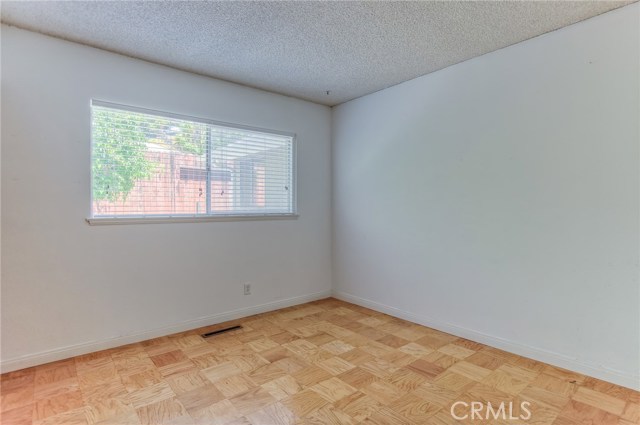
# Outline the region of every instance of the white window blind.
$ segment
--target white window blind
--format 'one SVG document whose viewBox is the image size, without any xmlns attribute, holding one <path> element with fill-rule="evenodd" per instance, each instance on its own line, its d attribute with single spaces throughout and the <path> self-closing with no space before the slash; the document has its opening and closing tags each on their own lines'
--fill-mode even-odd
<svg viewBox="0 0 640 425">
<path fill-rule="evenodd" d="M 278 216 L 295 214 L 295 137 L 290 134 L 217 123 L 211 121 L 101 102 L 93 100 L 92 105 L 92 218 L 140 218 Z"/>
</svg>

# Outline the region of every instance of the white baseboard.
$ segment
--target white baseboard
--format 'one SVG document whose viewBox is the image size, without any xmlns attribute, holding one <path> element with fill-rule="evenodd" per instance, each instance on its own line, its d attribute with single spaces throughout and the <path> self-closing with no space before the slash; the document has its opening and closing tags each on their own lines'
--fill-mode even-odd
<svg viewBox="0 0 640 425">
<path fill-rule="evenodd" d="M 584 362 L 573 357 L 511 341 L 505 339 L 437 320 L 427 316 L 406 312 L 400 309 L 340 291 L 333 291 L 333 297 L 348 302 L 441 331 L 506 351 L 515 354 L 576 372 L 635 390 L 640 391 L 640 377 L 623 371 L 613 370 L 602 365 Z"/>
<path fill-rule="evenodd" d="M 89 353 L 155 338 L 219 323 L 309 302 L 331 297 L 331 290 L 319 292 L 285 299 L 207 316 L 166 327 L 158 328 L 140 333 L 115 337 L 98 341 L 93 341 L 22 356 L 0 361 L 0 372 L 3 373 L 47 363 Z"/>
</svg>

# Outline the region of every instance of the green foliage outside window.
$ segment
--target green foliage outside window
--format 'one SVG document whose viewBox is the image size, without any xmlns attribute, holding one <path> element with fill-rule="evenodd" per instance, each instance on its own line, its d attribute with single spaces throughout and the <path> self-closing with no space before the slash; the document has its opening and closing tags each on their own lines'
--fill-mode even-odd
<svg viewBox="0 0 640 425">
<path fill-rule="evenodd" d="M 121 198 L 125 199 L 138 180 L 150 177 L 152 166 L 145 157 L 146 147 L 146 137 L 143 131 L 139 127 L 135 114 L 120 112 L 116 113 L 99 108 L 93 108 L 93 198 L 96 202 L 101 200 L 115 202 Z"/>
<path fill-rule="evenodd" d="M 208 136 L 208 124 L 186 121 L 125 111 L 93 107 L 93 201 L 125 201 L 137 181 L 150 178 L 156 167 L 147 158 L 148 145 L 155 145 L 165 147 L 169 150 L 200 156 L 206 155 L 207 137 L 211 137 L 211 145 L 213 166 L 222 166 L 215 152 L 242 137 L 242 133 L 233 131 L 213 132 Z"/>
</svg>

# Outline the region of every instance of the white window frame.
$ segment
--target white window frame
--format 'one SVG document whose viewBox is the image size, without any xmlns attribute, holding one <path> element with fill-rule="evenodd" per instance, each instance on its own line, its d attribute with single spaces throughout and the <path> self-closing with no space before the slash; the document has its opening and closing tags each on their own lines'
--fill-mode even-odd
<svg viewBox="0 0 640 425">
<path fill-rule="evenodd" d="M 146 215 L 107 217 L 93 217 L 93 150 L 94 144 L 92 127 L 90 127 L 91 148 L 89 161 L 90 171 L 90 180 L 89 184 L 90 196 L 89 213 L 86 222 L 91 225 L 145 224 L 160 223 L 184 223 L 222 221 L 271 220 L 294 219 L 298 218 L 297 205 L 297 138 L 295 133 L 226 122 L 140 107 L 120 104 L 91 98 L 90 106 L 91 116 L 94 106 L 100 106 L 120 110 L 195 122 L 234 129 L 265 133 L 291 137 L 292 141 L 291 183 L 292 199 L 292 213 L 245 213 L 235 214 L 225 213 L 190 215 Z"/>
</svg>

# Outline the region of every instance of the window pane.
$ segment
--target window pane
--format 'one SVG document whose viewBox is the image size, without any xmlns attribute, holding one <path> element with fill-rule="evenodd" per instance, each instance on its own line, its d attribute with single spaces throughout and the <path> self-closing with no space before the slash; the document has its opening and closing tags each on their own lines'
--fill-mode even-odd
<svg viewBox="0 0 640 425">
<path fill-rule="evenodd" d="M 93 217 L 146 216 L 277 214 L 293 213 L 293 137 L 209 124 L 94 105 L 92 129 L 93 143 L 92 167 Z"/>
<path fill-rule="evenodd" d="M 212 127 L 212 161 L 213 170 L 225 171 L 225 184 L 212 184 L 212 210 L 236 213 L 245 213 L 291 211 L 292 190 L 291 185 L 291 170 L 292 144 L 290 138 L 281 136 L 241 132 L 220 128 Z"/>
</svg>

